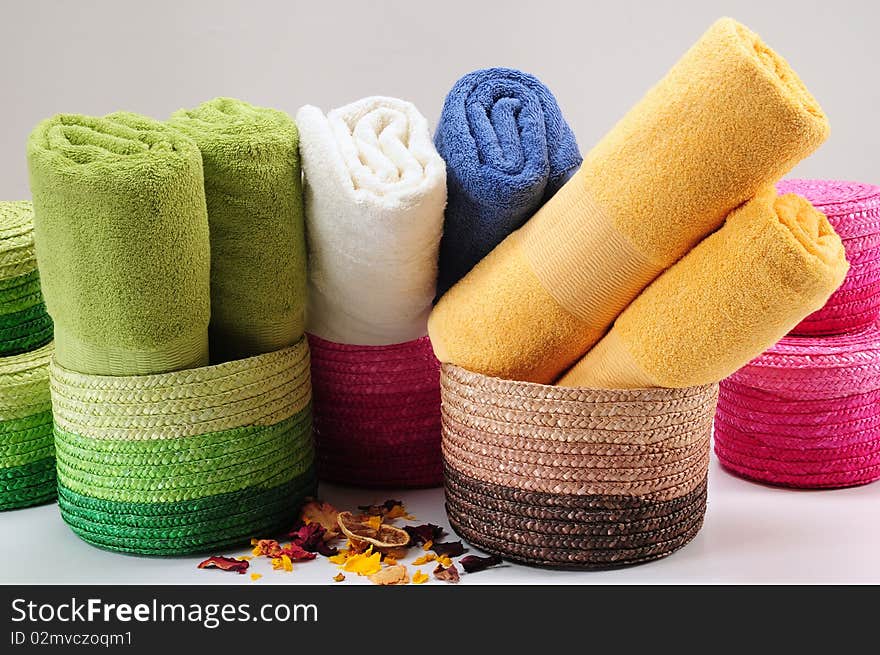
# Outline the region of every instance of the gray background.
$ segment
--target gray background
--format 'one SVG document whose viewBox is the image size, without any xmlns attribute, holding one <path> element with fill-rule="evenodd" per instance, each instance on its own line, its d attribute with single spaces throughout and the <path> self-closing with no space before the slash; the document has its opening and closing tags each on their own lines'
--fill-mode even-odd
<svg viewBox="0 0 880 655">
<path fill-rule="evenodd" d="M 172 111 L 224 94 L 293 112 L 307 102 L 328 109 L 370 94 L 393 95 L 413 101 L 434 125 L 447 91 L 459 76 L 475 68 L 502 64 L 534 73 L 554 91 L 585 152 L 700 35 L 719 16 L 730 15 L 745 23 L 788 59 L 830 116 L 832 138 L 795 172 L 801 176 L 832 177 L 880 183 L 877 153 L 880 145 L 880 3 L 876 0 L 676 0 L 670 1 L 590 0 L 408 0 L 314 0 L 307 2 L 276 0 L 206 0 L 98 1 L 0 0 L 0 199 L 29 198 L 24 153 L 25 137 L 38 120 L 58 112 L 102 114 L 122 108 L 164 118 Z"/>
</svg>

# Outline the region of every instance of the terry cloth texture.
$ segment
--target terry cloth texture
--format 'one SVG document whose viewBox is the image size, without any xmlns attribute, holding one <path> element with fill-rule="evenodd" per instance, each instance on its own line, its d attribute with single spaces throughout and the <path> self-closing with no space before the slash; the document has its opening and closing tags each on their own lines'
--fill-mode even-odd
<svg viewBox="0 0 880 655">
<path fill-rule="evenodd" d="M 308 346 L 304 338 L 293 347 L 224 364 L 157 375 L 126 377 L 82 375 L 53 363 L 50 373 L 58 467 L 59 504 L 63 518 L 82 539 L 106 549 L 145 554 L 166 555 L 206 551 L 244 542 L 255 534 L 271 534 L 293 525 L 304 497 L 315 493 L 311 420 Z"/>
<path fill-rule="evenodd" d="M 705 507 L 710 435 L 717 394 L 717 385 L 688 388 L 603 391 L 556 387 L 489 378 L 446 363 L 441 372 L 442 432 L 447 510 L 452 527 L 472 544 L 502 557 L 536 565 L 566 568 L 597 569 L 632 564 L 665 556 L 689 542 L 701 527 Z"/>
<path fill-rule="evenodd" d="M 864 484 L 880 478 L 880 326 L 874 325 L 854 334 L 810 338 L 789 336 L 722 383 L 715 423 L 715 449 L 720 461 L 725 468 L 746 478 L 784 486 L 806 488 L 844 487 Z"/>
<path fill-rule="evenodd" d="M 33 240 L 33 210 L 30 201 L 0 202 L 0 357 L 10 356 L 39 348 L 52 341 L 53 327 L 52 322 L 46 310 L 41 291 Z"/>
<path fill-rule="evenodd" d="M 168 123 L 190 137 L 202 151 L 210 237 L 211 267 L 211 318 L 209 330 L 212 362 L 216 363 L 274 351 L 294 344 L 303 336 L 305 322 L 306 292 L 306 260 L 298 131 L 292 119 L 283 112 L 227 98 L 216 98 L 194 109 L 177 111 Z"/>
<path fill-rule="evenodd" d="M 610 332 L 558 382 L 562 385 L 605 388 L 682 387 L 719 382 L 774 344 L 807 315 L 824 305 L 830 295 L 841 285 L 848 269 L 843 244 L 824 215 L 803 198 L 792 194 L 778 197 L 773 187 L 769 187 L 733 213 L 722 228 L 706 239 L 651 284 L 618 318 Z"/>
<path fill-rule="evenodd" d="M 159 122 L 133 114 L 119 113 L 100 118 L 62 113 L 39 124 L 29 136 L 27 151 L 35 213 L 35 239 L 43 292 L 54 324 L 57 363 L 73 371 L 101 375 L 151 374 L 204 365 L 208 361 L 209 281 L 209 240 L 200 151 L 191 140 Z"/>
<path fill-rule="evenodd" d="M 491 68 L 471 72 L 456 82 L 445 101 L 435 136 L 436 149 L 446 162 L 448 199 L 441 245 L 437 296 L 442 295 L 513 231 L 517 229 L 570 178 L 582 161 L 575 138 L 550 90 L 535 77 L 525 72 L 504 68 Z"/>
<path fill-rule="evenodd" d="M 440 447 L 440 411 L 439 366 L 427 337 L 405 343 L 386 346 L 357 346 L 333 343 L 309 334 L 312 363 L 315 433 L 320 478 L 354 486 L 388 488 L 439 486 L 442 482 L 442 467 Z"/>
<path fill-rule="evenodd" d="M 38 349 L 12 356 L 0 357 L 0 510 L 14 509 L 51 501 L 56 497 L 56 480 L 52 425 L 52 413 L 49 388 L 49 362 L 53 349 L 51 343 Z"/>
<path fill-rule="evenodd" d="M 803 196 L 826 215 L 837 233 L 841 236 L 850 266 L 845 282 L 831 297 L 823 308 L 809 316 L 791 331 L 793 335 L 821 335 L 857 332 L 875 323 L 880 315 L 880 187 L 864 183 L 827 180 L 808 180 L 792 179 L 780 182 L 777 186 L 780 193 L 795 193 Z"/>
<path fill-rule="evenodd" d="M 429 331 L 438 359 L 493 376 L 551 383 L 601 338 L 616 317 L 652 280 L 720 225 L 731 211 L 784 174 L 825 140 L 829 127 L 823 112 L 784 60 L 764 45 L 754 33 L 729 18 L 716 22 L 655 87 L 589 152 L 577 174 L 520 229 L 508 237 L 438 302 L 429 321 Z"/>
<path fill-rule="evenodd" d="M 438 253 L 446 198 L 446 169 L 431 140 L 427 121 L 411 103 L 393 98 L 368 97 L 325 114 L 314 106 L 304 106 L 297 114 L 306 191 L 305 203 L 309 259 L 309 296 L 308 331 L 328 341 L 361 345 L 387 345 L 421 338 L 426 332 L 426 321 L 436 290 Z"/>
</svg>

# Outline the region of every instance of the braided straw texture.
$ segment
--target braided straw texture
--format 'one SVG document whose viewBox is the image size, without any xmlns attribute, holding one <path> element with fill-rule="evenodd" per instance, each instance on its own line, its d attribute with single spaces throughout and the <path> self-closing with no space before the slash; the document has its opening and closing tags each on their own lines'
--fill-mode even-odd
<svg viewBox="0 0 880 655">
<path fill-rule="evenodd" d="M 0 510 L 14 509 L 50 501 L 55 497 L 55 467 L 51 409 L 49 391 L 48 366 L 53 347 L 49 345 L 36 351 L 0 359 Z"/>
<path fill-rule="evenodd" d="M 447 513 L 453 529 L 473 545 L 507 559 L 537 566 L 586 570 L 598 570 L 630 565 L 662 558 L 688 543 L 701 528 L 706 506 L 706 478 L 693 491 L 672 501 L 651 501 L 631 496 L 584 496 L 561 494 L 538 494 L 484 482 L 458 471 L 447 463 L 446 472 Z"/>
<path fill-rule="evenodd" d="M 427 337 L 404 343 L 385 346 L 359 346 L 333 343 L 309 334 L 312 353 L 312 374 L 315 415 L 315 430 L 321 478 L 362 487 L 424 487 L 442 484 L 442 464 L 440 450 L 440 415 L 439 366 Z"/>
<path fill-rule="evenodd" d="M 0 202 L 0 281 L 26 274 L 36 270 L 36 259 L 33 236 L 33 211 L 31 202 L 27 201 L 4 202 Z"/>
<path fill-rule="evenodd" d="M 444 363 L 441 374 L 442 447 L 445 464 L 445 490 L 449 523 L 462 537 L 482 549 L 529 565 L 590 570 L 629 565 L 664 557 L 690 541 L 702 525 L 706 502 L 706 484 L 711 430 L 717 395 L 717 385 L 680 389 L 604 390 L 558 387 L 490 378 Z"/>
<path fill-rule="evenodd" d="M 876 325 L 858 333 L 814 339 L 788 337 L 722 383 L 715 425 L 715 449 L 721 463 L 728 469 L 746 478 L 777 485 L 805 488 L 847 487 L 866 483 L 880 478 L 880 329 Z"/>
<path fill-rule="evenodd" d="M 840 289 L 831 296 L 824 307 L 806 318 L 792 330 L 791 335 L 806 336 L 839 334 L 859 331 L 873 324 L 880 315 L 880 187 L 862 183 L 827 180 L 793 180 L 781 181 L 778 186 L 779 193 L 794 193 L 804 197 L 825 214 L 843 241 L 850 267 L 847 277 Z"/>
<path fill-rule="evenodd" d="M 315 492 L 308 344 L 302 339 L 297 345 L 281 351 L 199 369 L 139 377 L 88 376 L 69 371 L 52 363 L 51 372 L 60 507 L 64 520 L 85 540 L 107 549 L 148 554 L 171 554 L 201 551 L 243 541 L 257 533 L 290 526 L 304 497 Z"/>
<path fill-rule="evenodd" d="M 637 496 L 653 500 L 668 500 L 688 494 L 703 482 L 708 466 L 710 433 L 717 394 L 716 385 L 682 389 L 606 390 L 556 387 L 487 377 L 445 364 L 441 374 L 443 453 L 448 465 L 484 482 L 531 491 L 557 494 Z"/>
<path fill-rule="evenodd" d="M 291 417 L 308 406 L 311 400 L 308 344 L 303 339 L 294 346 L 275 352 L 216 365 L 155 375 L 118 377 L 86 375 L 64 369 L 53 361 L 51 368 L 51 392 L 56 425 L 63 431 L 95 439 L 172 439 L 228 430 L 248 425 L 273 425 Z"/>
</svg>

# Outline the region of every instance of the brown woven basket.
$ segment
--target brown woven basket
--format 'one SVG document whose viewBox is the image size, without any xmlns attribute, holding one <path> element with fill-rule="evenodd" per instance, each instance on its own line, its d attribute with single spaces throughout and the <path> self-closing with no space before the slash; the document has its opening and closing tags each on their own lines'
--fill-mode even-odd
<svg viewBox="0 0 880 655">
<path fill-rule="evenodd" d="M 647 561 L 668 555 L 690 541 L 701 527 L 706 505 L 706 485 L 712 421 L 717 397 L 717 385 L 678 389 L 604 390 L 557 387 L 485 377 L 448 364 L 443 366 L 441 378 L 443 441 L 447 511 L 452 527 L 475 546 L 506 558 L 533 565 L 585 569 L 602 569 Z"/>
</svg>

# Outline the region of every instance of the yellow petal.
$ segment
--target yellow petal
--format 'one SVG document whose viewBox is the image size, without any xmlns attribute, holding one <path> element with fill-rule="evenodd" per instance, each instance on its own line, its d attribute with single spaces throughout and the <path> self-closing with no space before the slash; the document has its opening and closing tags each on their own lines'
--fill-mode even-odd
<svg viewBox="0 0 880 655">
<path fill-rule="evenodd" d="M 378 530 L 382 522 L 382 516 L 374 516 L 367 519 L 366 524 L 374 530 Z"/>
<path fill-rule="evenodd" d="M 433 541 L 430 540 L 424 543 L 423 550 L 425 551 L 429 551 L 433 545 Z"/>
<path fill-rule="evenodd" d="M 259 580 L 262 576 L 262 574 L 257 573 L 253 573 L 249 575 L 252 581 L 254 581 Z"/>
<path fill-rule="evenodd" d="M 378 552 L 371 554 L 367 552 L 349 557 L 343 567 L 344 571 L 356 573 L 359 575 L 371 575 L 381 570 L 381 553 Z"/>
<path fill-rule="evenodd" d="M 345 580 L 345 575 L 341 572 L 334 576 L 333 580 L 336 582 L 340 582 Z"/>
<path fill-rule="evenodd" d="M 420 571 L 422 570 L 417 570 L 413 576 L 411 581 L 415 584 L 422 584 L 428 581 L 429 577 L 425 574 Z"/>
<path fill-rule="evenodd" d="M 426 564 L 437 559 L 435 553 L 426 553 L 413 561 L 411 565 L 417 566 L 421 565 Z"/>
</svg>

